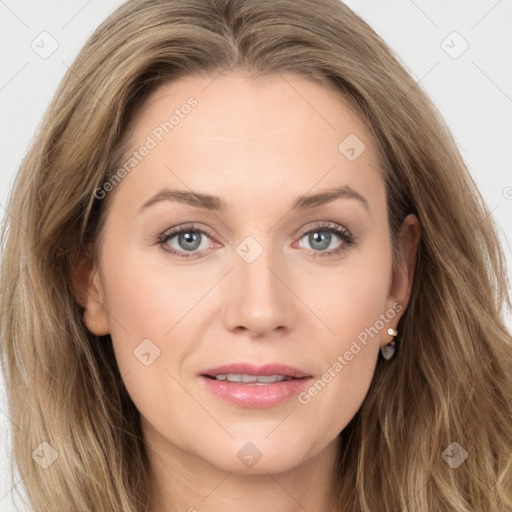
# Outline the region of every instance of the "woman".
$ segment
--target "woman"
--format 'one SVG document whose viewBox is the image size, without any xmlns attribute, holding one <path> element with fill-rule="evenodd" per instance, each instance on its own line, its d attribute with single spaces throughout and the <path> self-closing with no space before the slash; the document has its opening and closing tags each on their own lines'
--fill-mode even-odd
<svg viewBox="0 0 512 512">
<path fill-rule="evenodd" d="M 120 511 L 230 510 L 391 511 L 512 511 L 512 339 L 503 322 L 503 307 L 509 305 L 502 250 L 488 209 L 474 185 L 452 137 L 430 101 L 371 28 L 339 1 L 131 0 L 119 8 L 94 32 L 64 79 L 17 177 L 4 227 L 1 300 L 2 357 L 13 429 L 13 454 L 33 510 Z"/>
</svg>

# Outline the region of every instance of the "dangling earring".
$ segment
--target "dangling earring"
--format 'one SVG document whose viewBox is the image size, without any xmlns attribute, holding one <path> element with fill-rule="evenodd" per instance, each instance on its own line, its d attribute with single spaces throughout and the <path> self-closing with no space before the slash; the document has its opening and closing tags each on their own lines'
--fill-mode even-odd
<svg viewBox="0 0 512 512">
<path fill-rule="evenodd" d="M 384 358 L 384 359 L 388 360 L 392 358 L 396 350 L 395 341 L 394 338 L 391 342 L 384 346 L 380 348 L 381 353 Z M 388 334 L 392 336 L 396 336 L 398 333 L 398 331 L 391 328 L 388 328 Z"/>
</svg>

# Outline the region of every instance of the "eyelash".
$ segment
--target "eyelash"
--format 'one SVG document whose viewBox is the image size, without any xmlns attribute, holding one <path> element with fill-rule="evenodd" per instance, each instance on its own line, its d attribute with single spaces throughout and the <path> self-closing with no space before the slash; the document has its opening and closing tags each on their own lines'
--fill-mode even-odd
<svg viewBox="0 0 512 512">
<path fill-rule="evenodd" d="M 357 242 L 347 229 L 336 225 L 321 222 L 312 226 L 309 230 L 305 231 L 301 234 L 300 239 L 313 232 L 321 231 L 335 234 L 343 241 L 342 245 L 336 249 L 332 249 L 328 251 L 314 251 L 312 258 L 317 258 L 334 257 L 339 255 Z M 203 229 L 195 227 L 194 225 L 185 225 L 170 232 L 157 236 L 156 242 L 160 245 L 165 252 L 182 259 L 197 258 L 197 252 L 183 252 L 170 248 L 167 244 L 167 242 L 182 232 L 191 232 L 203 234 L 212 239 L 212 234 Z"/>
</svg>

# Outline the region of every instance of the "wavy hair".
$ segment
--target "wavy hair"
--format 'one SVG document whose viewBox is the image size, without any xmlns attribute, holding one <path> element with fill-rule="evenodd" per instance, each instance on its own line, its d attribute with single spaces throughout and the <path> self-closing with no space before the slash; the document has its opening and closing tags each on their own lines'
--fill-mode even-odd
<svg viewBox="0 0 512 512">
<path fill-rule="evenodd" d="M 435 107 L 383 40 L 347 6 L 337 0 L 129 0 L 112 13 L 90 37 L 64 77 L 16 176 L 2 230 L 1 303 L 1 355 L 11 420 L 13 424 L 11 466 L 20 472 L 31 507 L 38 512 L 143 512 L 151 501 L 150 471 L 141 433 L 140 414 L 129 397 L 117 368 L 109 336 L 96 337 L 84 326 L 83 309 L 72 285 L 74 273 L 84 261 L 96 260 L 108 203 L 95 197 L 95 190 L 112 177 L 129 147 L 130 123 L 150 93 L 164 83 L 195 73 L 213 77 L 229 68 L 261 78 L 290 70 L 336 90 L 352 104 L 375 137 L 385 189 L 395 265 L 401 250 L 399 228 L 407 213 L 415 213 L 422 229 L 410 302 L 398 325 L 399 351 L 391 361 L 379 358 L 369 391 L 356 415 L 343 431 L 332 483 L 332 509 L 346 512 L 512 512 L 512 338 L 502 315 L 511 306 L 506 277 L 505 260 L 494 221 L 470 175 L 451 134 Z M 58 461 L 45 469 L 35 463 L 34 449 L 58 454 Z M 446 462 L 457 442 L 468 455 L 456 469 Z"/>
</svg>

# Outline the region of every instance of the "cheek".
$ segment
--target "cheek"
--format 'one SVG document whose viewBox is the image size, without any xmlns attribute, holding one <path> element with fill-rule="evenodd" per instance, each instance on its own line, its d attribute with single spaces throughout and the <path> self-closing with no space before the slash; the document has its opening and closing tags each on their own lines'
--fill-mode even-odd
<svg viewBox="0 0 512 512">
<path fill-rule="evenodd" d="M 177 271 L 170 275 L 164 264 L 156 266 L 141 253 L 121 254 L 117 251 L 110 252 L 110 261 L 105 250 L 105 275 L 105 292 L 108 298 L 112 342 L 117 364 L 128 392 L 142 416 L 169 426 L 173 422 L 169 403 L 183 411 L 190 407 L 190 397 L 177 382 L 182 381 L 181 364 L 187 354 L 187 314 L 198 299 L 198 290 L 185 279 L 187 274 Z"/>
<path fill-rule="evenodd" d="M 339 340 L 350 340 L 358 336 L 364 329 L 374 325 L 379 319 L 381 314 L 385 312 L 386 302 L 389 294 L 391 281 L 391 259 L 387 253 L 385 245 L 382 245 L 382 251 L 376 250 L 372 252 L 368 250 L 362 251 L 336 268 L 328 278 L 324 280 L 323 292 L 316 295 L 319 308 L 323 312 L 321 317 L 334 332 Z"/>
<path fill-rule="evenodd" d="M 151 379 L 157 370 L 167 366 L 164 360 L 169 357 L 169 340 L 176 337 L 177 332 L 181 326 L 179 322 L 191 307 L 190 303 L 195 296 L 186 283 L 182 283 L 166 274 L 165 267 L 152 265 L 140 252 L 124 253 L 111 246 L 111 251 L 105 250 L 104 288 L 107 297 L 111 335 L 117 362 L 122 375 L 132 370 L 138 374 L 142 365 L 146 371 L 147 377 Z M 140 360 L 141 355 L 150 352 L 149 360 L 154 361 L 146 368 Z M 180 346 L 173 342 L 172 349 L 172 359 L 179 357 Z"/>
<path fill-rule="evenodd" d="M 389 274 L 383 270 L 376 273 L 371 273 L 365 269 L 359 272 L 353 272 L 349 279 L 345 279 L 345 285 L 342 291 L 338 292 L 337 300 L 333 301 L 337 310 L 332 311 L 333 318 L 337 318 L 337 327 L 343 329 L 343 336 L 355 337 L 363 330 L 375 324 L 379 318 L 380 314 L 384 312 L 385 305 L 389 290 Z"/>
<path fill-rule="evenodd" d="M 109 302 L 109 308 L 115 320 L 124 326 L 134 339 L 153 336 L 161 340 L 173 326 L 199 299 L 204 292 L 205 284 L 204 274 L 167 262 L 165 254 L 158 254 L 159 247 L 148 247 L 143 250 L 118 251 L 113 244 L 105 253 L 106 294 Z M 119 331 L 119 325 L 112 326 Z"/>
<path fill-rule="evenodd" d="M 319 352 L 325 355 L 324 364 L 326 373 L 321 380 L 328 382 L 330 398 L 340 406 L 338 410 L 355 412 L 362 401 L 371 382 L 378 354 L 380 333 L 387 329 L 385 304 L 388 296 L 391 276 L 390 270 L 391 260 L 387 255 L 384 245 L 384 251 L 359 257 L 336 273 L 324 289 L 327 293 L 317 296 L 321 302 L 323 310 L 320 316 L 329 330 L 325 336 L 319 336 L 318 340 L 321 346 Z M 326 414 L 333 413 L 327 409 Z M 389 315 L 388 322 L 393 318 Z M 326 404 L 332 401 L 326 400 Z"/>
</svg>

